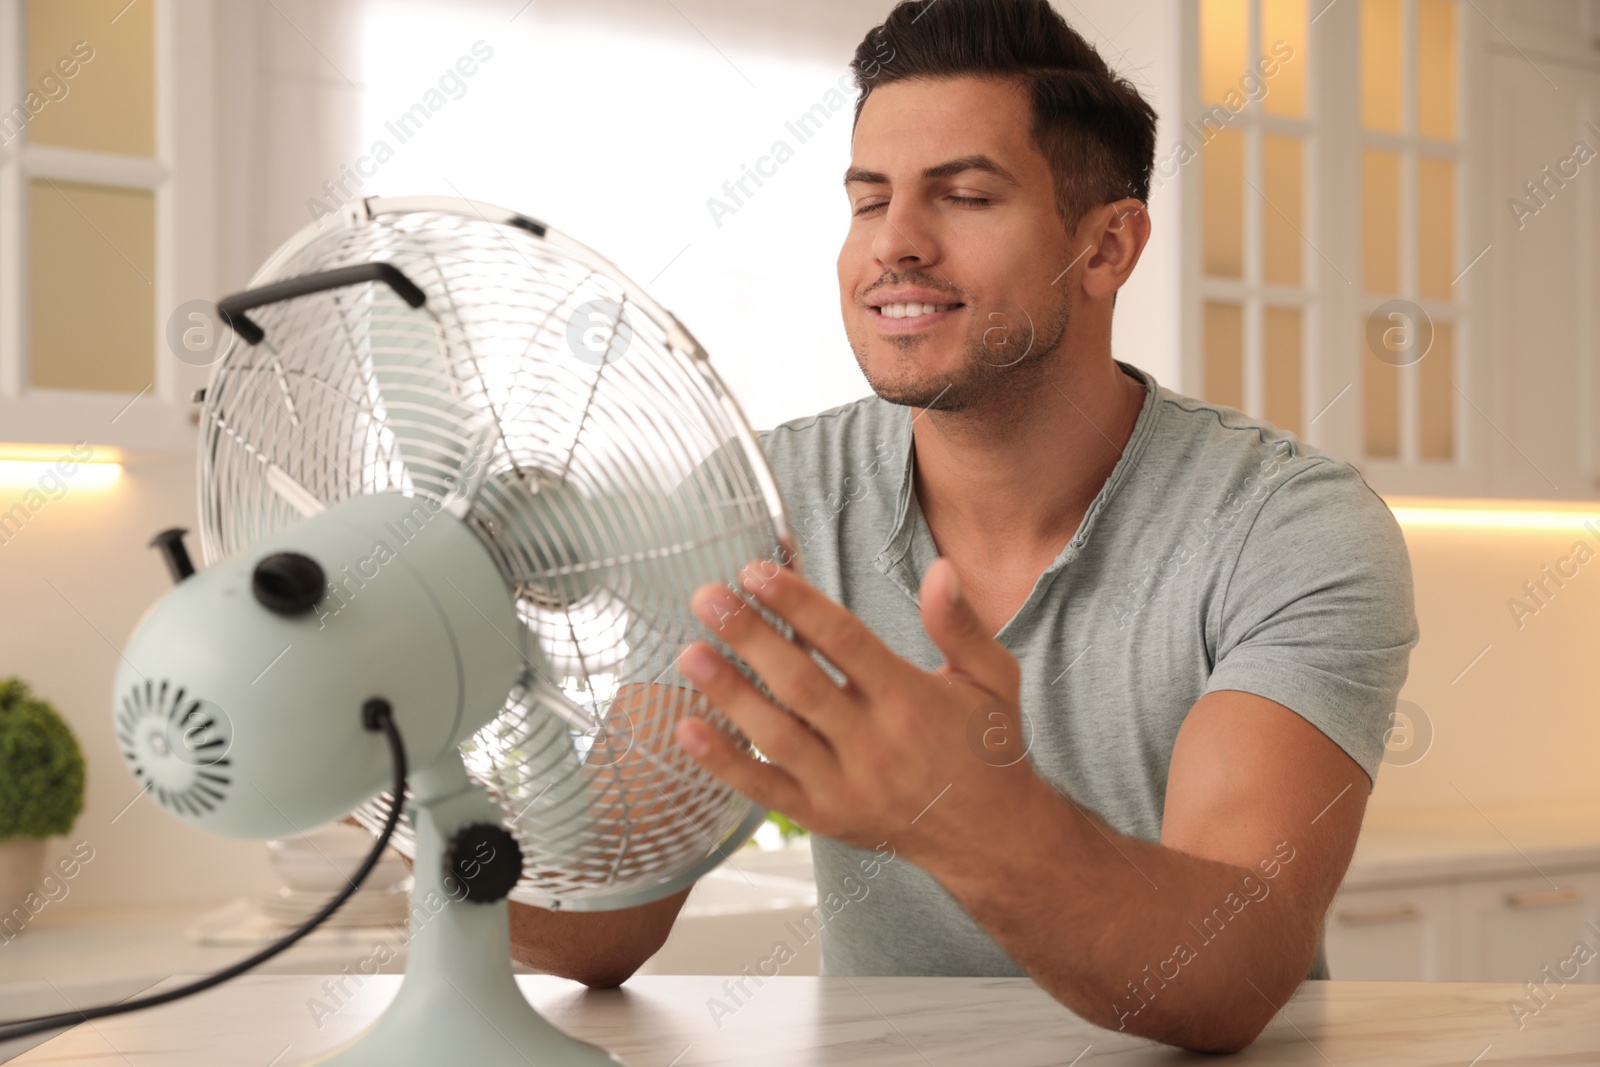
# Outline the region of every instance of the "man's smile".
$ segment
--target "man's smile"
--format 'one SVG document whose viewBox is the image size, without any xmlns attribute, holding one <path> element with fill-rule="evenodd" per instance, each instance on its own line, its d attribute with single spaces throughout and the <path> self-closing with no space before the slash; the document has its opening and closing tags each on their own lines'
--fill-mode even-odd
<svg viewBox="0 0 1600 1067">
<path fill-rule="evenodd" d="M 891 289 L 871 297 L 867 303 L 868 312 L 874 319 L 880 332 L 896 334 L 915 332 L 935 325 L 953 316 L 965 307 L 964 303 L 949 300 L 944 295 L 930 290 L 914 289 Z"/>
</svg>

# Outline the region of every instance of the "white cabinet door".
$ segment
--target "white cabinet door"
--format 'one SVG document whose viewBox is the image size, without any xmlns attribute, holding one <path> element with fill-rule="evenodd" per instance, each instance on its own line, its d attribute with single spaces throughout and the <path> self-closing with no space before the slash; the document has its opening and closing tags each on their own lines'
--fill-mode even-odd
<svg viewBox="0 0 1600 1067">
<path fill-rule="evenodd" d="M 1432 885 L 1409 888 L 1340 891 L 1327 919 L 1325 943 L 1331 979 L 1418 981 L 1448 981 L 1457 980 L 1455 886 Z"/>
<path fill-rule="evenodd" d="M 1480 373 L 1460 385 L 1469 402 L 1458 409 L 1475 446 L 1488 463 L 1487 493 L 1507 497 L 1584 497 L 1592 494 L 1600 468 L 1597 411 L 1600 403 L 1600 360 L 1595 351 L 1595 307 L 1600 298 L 1600 163 L 1587 154 L 1600 150 L 1600 122 L 1594 122 L 1600 79 L 1589 69 L 1548 61 L 1537 66 L 1516 49 L 1494 42 L 1485 64 L 1493 94 L 1487 113 L 1489 140 L 1474 210 L 1492 220 L 1484 260 L 1467 279 L 1481 323 Z M 1562 91 L 1552 91 L 1552 75 Z M 1480 250 L 1463 250 L 1468 259 Z"/>
<path fill-rule="evenodd" d="M 1573 981 L 1593 984 L 1600 980 L 1600 961 L 1594 958 L 1600 938 L 1586 923 L 1600 927 L 1596 917 L 1600 899 L 1600 873 L 1588 872 L 1577 874 L 1554 874 L 1549 881 L 1538 875 L 1500 880 L 1463 882 L 1457 887 L 1461 935 L 1462 980 L 1523 983 L 1529 981 Z"/>
</svg>

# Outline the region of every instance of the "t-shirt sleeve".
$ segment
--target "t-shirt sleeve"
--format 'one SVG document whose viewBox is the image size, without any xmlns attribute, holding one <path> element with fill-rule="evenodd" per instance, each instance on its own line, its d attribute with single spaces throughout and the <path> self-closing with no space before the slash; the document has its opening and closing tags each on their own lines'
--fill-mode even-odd
<svg viewBox="0 0 1600 1067">
<path fill-rule="evenodd" d="M 1403 536 L 1389 508 L 1348 464 L 1325 460 L 1283 481 L 1265 500 L 1245 536 L 1223 596 L 1213 670 L 1205 692 L 1236 690 L 1256 694 L 1288 707 L 1314 725 L 1352 757 L 1375 783 L 1398 694 L 1407 676 L 1410 651 L 1418 640 L 1410 562 Z"/>
</svg>

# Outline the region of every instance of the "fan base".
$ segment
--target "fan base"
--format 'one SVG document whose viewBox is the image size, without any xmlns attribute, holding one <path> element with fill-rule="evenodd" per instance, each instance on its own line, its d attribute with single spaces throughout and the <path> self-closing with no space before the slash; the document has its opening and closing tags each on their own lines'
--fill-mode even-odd
<svg viewBox="0 0 1600 1067">
<path fill-rule="evenodd" d="M 424 911 L 413 907 L 407 971 L 398 993 L 372 1027 L 315 1063 L 324 1067 L 400 1067 L 469 1064 L 473 1067 L 617 1067 L 624 1062 L 596 1046 L 573 1039 L 542 1018 L 523 996 L 511 971 L 508 902 L 474 903 L 461 893 L 449 894 L 444 876 L 445 843 L 459 828 L 483 822 L 499 825 L 502 813 L 483 788 L 468 779 L 458 751 L 410 777 L 411 799 L 406 811 L 416 831 L 413 900 L 426 903 Z"/>
<path fill-rule="evenodd" d="M 446 984 L 423 993 L 409 976 L 401 994 L 373 1027 L 346 1046 L 314 1062 L 319 1067 L 403 1067 L 409 1065 L 469 1064 L 473 1067 L 618 1067 L 625 1062 L 599 1047 L 573 1039 L 540 1017 L 509 981 L 509 992 L 490 999 L 472 998 Z"/>
</svg>

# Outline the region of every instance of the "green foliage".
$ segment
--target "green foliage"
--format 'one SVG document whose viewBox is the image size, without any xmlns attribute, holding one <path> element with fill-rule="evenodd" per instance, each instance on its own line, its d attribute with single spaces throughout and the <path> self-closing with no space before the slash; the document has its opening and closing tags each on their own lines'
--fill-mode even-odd
<svg viewBox="0 0 1600 1067">
<path fill-rule="evenodd" d="M 33 697 L 26 683 L 16 678 L 0 680 L 0 840 L 16 837 L 44 838 L 68 833 L 84 804 L 85 764 L 81 748 L 67 724 L 51 704 Z"/>
<path fill-rule="evenodd" d="M 767 821 L 778 827 L 784 841 L 805 835 L 808 831 L 777 811 L 769 811 Z"/>
</svg>

